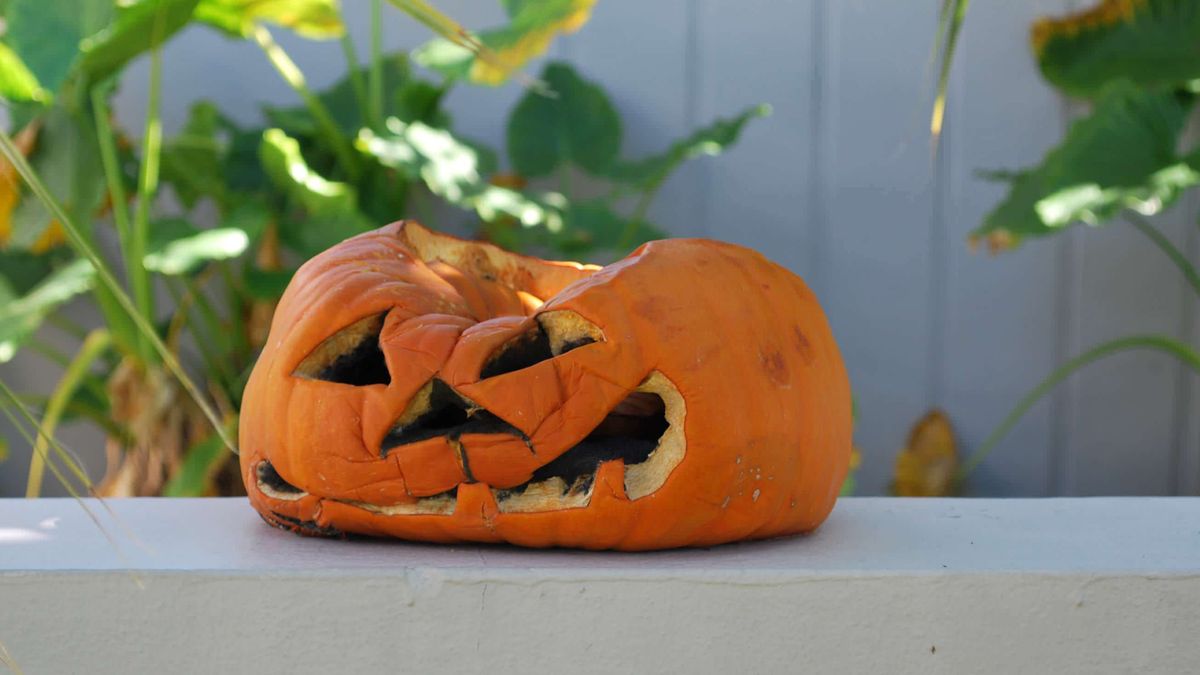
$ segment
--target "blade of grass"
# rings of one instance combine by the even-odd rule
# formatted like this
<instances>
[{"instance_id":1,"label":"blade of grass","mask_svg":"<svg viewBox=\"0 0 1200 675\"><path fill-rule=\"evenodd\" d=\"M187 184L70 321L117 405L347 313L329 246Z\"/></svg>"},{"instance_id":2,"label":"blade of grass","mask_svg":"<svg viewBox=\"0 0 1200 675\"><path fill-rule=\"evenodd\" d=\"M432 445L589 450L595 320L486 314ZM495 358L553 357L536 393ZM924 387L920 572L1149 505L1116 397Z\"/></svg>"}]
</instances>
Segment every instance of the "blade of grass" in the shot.
<instances>
[{"instance_id":1,"label":"blade of grass","mask_svg":"<svg viewBox=\"0 0 1200 675\"><path fill-rule=\"evenodd\" d=\"M96 329L86 338L50 396L40 423L28 474L25 498L34 498L40 495L45 468L45 458L49 453L47 447L48 439L53 438L58 423L65 408L77 390L93 364L111 344L111 338L108 332L103 329Z\"/></svg>"},{"instance_id":2,"label":"blade of grass","mask_svg":"<svg viewBox=\"0 0 1200 675\"><path fill-rule=\"evenodd\" d=\"M255 26L252 34L255 41L263 51L272 65L285 81L301 98L316 121L321 132L318 137L334 155L337 163L342 172L352 178L357 177L359 169L351 143L340 131L330 112L324 104L308 87L304 75L294 62L274 39L268 29L260 24Z\"/></svg>"},{"instance_id":3,"label":"blade of grass","mask_svg":"<svg viewBox=\"0 0 1200 675\"><path fill-rule=\"evenodd\" d=\"M12 657L10 652L2 642L0 642L0 663L8 669L15 675L24 675L24 672Z\"/></svg>"},{"instance_id":4,"label":"blade of grass","mask_svg":"<svg viewBox=\"0 0 1200 675\"><path fill-rule=\"evenodd\" d=\"M1070 360L1055 370L1024 396L1015 407L960 467L955 478L956 483L961 483L974 469L978 467L996 446L1040 399L1062 381L1080 369L1096 361L1121 352L1142 349L1150 349L1173 355L1200 375L1200 353L1179 341L1160 335L1137 335L1105 342Z\"/></svg>"},{"instance_id":5,"label":"blade of grass","mask_svg":"<svg viewBox=\"0 0 1200 675\"><path fill-rule=\"evenodd\" d=\"M942 132L949 77L958 39L970 0L945 0L939 13L939 34L937 38L941 47L937 91L931 115L930 128L935 153Z\"/></svg>"},{"instance_id":6,"label":"blade of grass","mask_svg":"<svg viewBox=\"0 0 1200 675\"><path fill-rule=\"evenodd\" d=\"M127 249L123 251L130 276L129 281L137 309L143 318L151 322L155 314L149 274L143 263L148 245L150 208L158 187L160 150L162 141L161 104L162 69L161 46L165 18L164 5L160 3L156 11L150 53L151 65L142 148L142 159L139 170L136 207L129 236ZM144 336L138 336L138 352L144 363L155 363L156 359Z\"/></svg>"},{"instance_id":7,"label":"blade of grass","mask_svg":"<svg viewBox=\"0 0 1200 675\"><path fill-rule=\"evenodd\" d=\"M1148 221L1137 214L1128 211L1126 218L1136 229L1148 238L1175 264L1196 293L1200 297L1200 273L1197 269L1188 259L1185 253L1181 251L1164 235Z\"/></svg>"},{"instance_id":8,"label":"blade of grass","mask_svg":"<svg viewBox=\"0 0 1200 675\"><path fill-rule=\"evenodd\" d=\"M127 558L113 536L79 494L80 490L76 489L55 462L48 457L46 462L47 466L105 538L119 558L125 563L131 578L139 588L145 588L141 576L134 571ZM8 402L0 398L0 409L18 432L31 446L35 446L35 439L25 426L25 422L35 429L38 424L36 419L26 408L8 385L0 378L0 392ZM50 445L73 465L72 470L82 474L83 487L109 515L111 519L125 531L127 537L137 545L149 551L115 513L105 499L95 495L90 481L75 457L56 440L50 439ZM11 407L19 410L24 420L20 419L12 412Z\"/></svg>"},{"instance_id":9,"label":"blade of grass","mask_svg":"<svg viewBox=\"0 0 1200 675\"><path fill-rule=\"evenodd\" d=\"M144 335L162 359L165 366L178 380L232 451L237 452L236 444L223 432L221 418L161 339L149 321L139 313L132 299L124 291L99 253L83 235L81 231L17 148L8 134L0 130L0 152L17 170L33 193L59 222L76 252L91 262L96 270L97 277L132 320L137 329Z\"/></svg>"}]
</instances>

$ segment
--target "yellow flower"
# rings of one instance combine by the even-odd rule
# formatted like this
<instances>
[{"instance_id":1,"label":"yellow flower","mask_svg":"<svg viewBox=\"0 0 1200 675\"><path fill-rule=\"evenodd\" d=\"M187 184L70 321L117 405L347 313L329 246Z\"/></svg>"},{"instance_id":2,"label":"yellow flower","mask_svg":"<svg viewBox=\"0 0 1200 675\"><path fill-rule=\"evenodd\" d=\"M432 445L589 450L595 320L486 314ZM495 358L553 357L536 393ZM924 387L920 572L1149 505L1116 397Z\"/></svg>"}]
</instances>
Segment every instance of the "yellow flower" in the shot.
<instances>
[{"instance_id":1,"label":"yellow flower","mask_svg":"<svg viewBox=\"0 0 1200 675\"><path fill-rule=\"evenodd\" d=\"M912 430L906 448L898 454L896 459L893 491L898 496L950 496L954 490L954 479L958 466L958 454L953 429L948 418L939 410L933 410L920 419Z\"/></svg>"}]
</instances>

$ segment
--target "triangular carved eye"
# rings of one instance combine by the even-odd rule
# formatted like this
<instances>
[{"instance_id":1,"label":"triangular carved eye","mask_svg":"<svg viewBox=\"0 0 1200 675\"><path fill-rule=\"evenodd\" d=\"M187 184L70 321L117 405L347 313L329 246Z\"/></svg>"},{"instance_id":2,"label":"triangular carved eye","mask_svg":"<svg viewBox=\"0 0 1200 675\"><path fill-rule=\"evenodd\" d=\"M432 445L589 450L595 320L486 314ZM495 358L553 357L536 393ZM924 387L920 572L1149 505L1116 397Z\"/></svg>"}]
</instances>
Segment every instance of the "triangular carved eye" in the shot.
<instances>
[{"instance_id":1,"label":"triangular carved eye","mask_svg":"<svg viewBox=\"0 0 1200 675\"><path fill-rule=\"evenodd\" d=\"M596 326L572 310L555 310L538 315L528 330L510 339L499 347L489 358L481 370L479 378L484 379L521 370L584 346L605 340L602 331Z\"/></svg>"},{"instance_id":2,"label":"triangular carved eye","mask_svg":"<svg viewBox=\"0 0 1200 675\"><path fill-rule=\"evenodd\" d=\"M364 318L338 331L320 343L296 368L292 375L308 379L320 380L355 386L391 383L384 355L379 346L379 338L384 322L384 313Z\"/></svg>"}]
</instances>

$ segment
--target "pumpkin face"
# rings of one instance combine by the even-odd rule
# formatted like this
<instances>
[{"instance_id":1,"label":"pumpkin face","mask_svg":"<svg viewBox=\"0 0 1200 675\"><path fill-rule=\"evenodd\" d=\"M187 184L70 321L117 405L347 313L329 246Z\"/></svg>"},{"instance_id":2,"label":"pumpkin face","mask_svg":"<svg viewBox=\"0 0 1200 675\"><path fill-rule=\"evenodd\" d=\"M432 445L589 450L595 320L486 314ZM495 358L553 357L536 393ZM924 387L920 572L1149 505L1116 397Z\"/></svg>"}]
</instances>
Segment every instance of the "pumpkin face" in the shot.
<instances>
[{"instance_id":1,"label":"pumpkin face","mask_svg":"<svg viewBox=\"0 0 1200 675\"><path fill-rule=\"evenodd\" d=\"M847 471L851 449L850 392L843 364L817 300L799 278L748 249L706 240L667 240L644 245L628 257L604 268L511 255L491 245L457 240L406 222L354 237L312 259L298 271L279 304L268 341L247 385L240 424L241 468L251 503L268 522L308 535L354 533L439 542L507 542L523 546L639 550L710 544L811 531L828 516Z\"/></svg>"}]
</instances>

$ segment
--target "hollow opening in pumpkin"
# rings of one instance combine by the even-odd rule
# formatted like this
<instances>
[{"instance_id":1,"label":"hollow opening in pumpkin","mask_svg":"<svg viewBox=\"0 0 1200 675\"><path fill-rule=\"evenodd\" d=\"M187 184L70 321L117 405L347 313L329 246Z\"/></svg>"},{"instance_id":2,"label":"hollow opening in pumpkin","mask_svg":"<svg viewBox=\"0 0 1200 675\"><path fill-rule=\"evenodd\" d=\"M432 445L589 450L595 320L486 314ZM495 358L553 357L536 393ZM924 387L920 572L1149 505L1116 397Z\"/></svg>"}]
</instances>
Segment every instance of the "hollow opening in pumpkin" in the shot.
<instances>
[{"instance_id":1,"label":"hollow opening in pumpkin","mask_svg":"<svg viewBox=\"0 0 1200 675\"><path fill-rule=\"evenodd\" d=\"M399 446L437 437L445 437L455 440L465 434L505 433L524 437L520 430L486 410L464 399L439 379L433 379L416 394L405 411L381 441L381 455L387 455L389 451Z\"/></svg>"},{"instance_id":2,"label":"hollow opening in pumpkin","mask_svg":"<svg viewBox=\"0 0 1200 675\"><path fill-rule=\"evenodd\" d=\"M493 490L500 512L531 512L583 507L589 505L597 469L605 462L621 458L625 468L625 489L628 499L638 499L657 490L682 459L685 450L682 424L684 415L683 399L673 385L661 373L654 372L639 388L624 399L584 439L555 459L537 470L528 482L511 488Z\"/></svg>"},{"instance_id":3,"label":"hollow opening in pumpkin","mask_svg":"<svg viewBox=\"0 0 1200 675\"><path fill-rule=\"evenodd\" d=\"M517 371L566 353L572 350L598 341L596 337L576 330L572 335L553 335L543 323L549 315L567 314L569 311L563 310L549 313L533 322L529 329L504 343L489 358L481 369L480 378L485 379ZM558 323L549 323L552 330L558 328Z\"/></svg>"},{"instance_id":4,"label":"hollow opening in pumpkin","mask_svg":"<svg viewBox=\"0 0 1200 675\"><path fill-rule=\"evenodd\" d=\"M305 491L287 482L277 471L269 461L263 459L255 468L258 487L260 491L272 498L291 501L298 499L306 495Z\"/></svg>"},{"instance_id":5,"label":"hollow opening in pumpkin","mask_svg":"<svg viewBox=\"0 0 1200 675\"><path fill-rule=\"evenodd\" d=\"M363 318L338 331L320 343L294 370L294 376L356 386L391 383L383 351L379 348L379 337L383 327L384 313Z\"/></svg>"}]
</instances>

